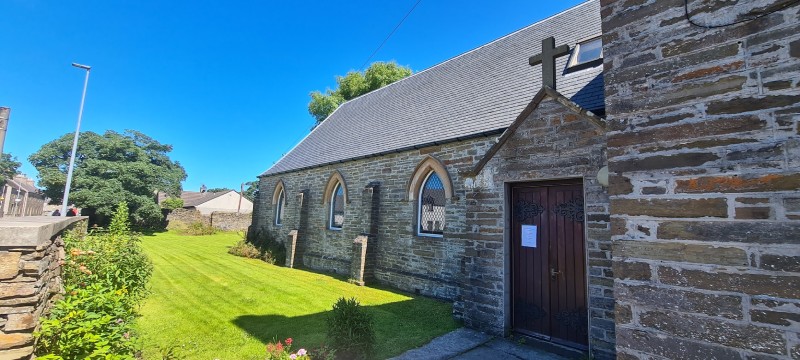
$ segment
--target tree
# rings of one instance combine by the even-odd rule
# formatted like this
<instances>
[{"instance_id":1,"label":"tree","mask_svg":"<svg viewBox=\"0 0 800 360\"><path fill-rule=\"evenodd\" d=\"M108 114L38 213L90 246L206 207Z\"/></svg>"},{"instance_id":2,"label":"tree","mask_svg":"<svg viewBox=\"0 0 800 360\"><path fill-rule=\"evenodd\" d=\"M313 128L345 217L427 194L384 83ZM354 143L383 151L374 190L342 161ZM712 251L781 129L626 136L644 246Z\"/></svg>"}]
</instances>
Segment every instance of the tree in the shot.
<instances>
[{"instance_id":1,"label":"tree","mask_svg":"<svg viewBox=\"0 0 800 360\"><path fill-rule=\"evenodd\" d=\"M161 205L162 209L173 210L178 208L182 208L184 205L184 200L180 198L176 197L168 197L161 202Z\"/></svg>"},{"instance_id":2,"label":"tree","mask_svg":"<svg viewBox=\"0 0 800 360\"><path fill-rule=\"evenodd\" d=\"M328 89L325 93L318 91L314 91L310 93L311 100L308 106L309 113L320 123L326 119L338 106L347 101L387 85L403 78L410 76L413 72L410 68L398 65L395 61L389 62L375 62L363 73L356 71L350 71L344 76L336 76L337 89L333 90Z\"/></svg>"},{"instance_id":3,"label":"tree","mask_svg":"<svg viewBox=\"0 0 800 360\"><path fill-rule=\"evenodd\" d=\"M116 205L123 201L128 203L131 223L140 226L156 226L161 223L163 217L155 198L156 191L165 192L168 196L179 197L181 192L181 183L186 177L185 171L179 163L171 160L167 154L173 149L171 145L163 144L137 131L128 130L122 134L112 131L107 131L102 135L92 132L80 133L69 201L84 209L91 215L96 215L95 222L104 225L109 217L114 213ZM44 193L56 203L62 202L68 163L71 151L72 134L65 135L44 145L28 159L39 172L39 185L44 188Z\"/></svg>"},{"instance_id":4,"label":"tree","mask_svg":"<svg viewBox=\"0 0 800 360\"><path fill-rule=\"evenodd\" d=\"M12 157L11 154L5 153L0 154L0 184L2 184L5 180L13 178L15 175L19 174L19 170L18 170L21 165L21 163L17 161L16 157Z\"/></svg>"},{"instance_id":5,"label":"tree","mask_svg":"<svg viewBox=\"0 0 800 360\"><path fill-rule=\"evenodd\" d=\"M244 197L252 202L256 201L255 200L255 197L258 190L258 181L251 181L245 183L246 187L243 193Z\"/></svg>"},{"instance_id":6,"label":"tree","mask_svg":"<svg viewBox=\"0 0 800 360\"><path fill-rule=\"evenodd\" d=\"M233 189L222 187L224 188L215 188L209 189L205 192L213 193L222 192L232 191Z\"/></svg>"}]
</instances>

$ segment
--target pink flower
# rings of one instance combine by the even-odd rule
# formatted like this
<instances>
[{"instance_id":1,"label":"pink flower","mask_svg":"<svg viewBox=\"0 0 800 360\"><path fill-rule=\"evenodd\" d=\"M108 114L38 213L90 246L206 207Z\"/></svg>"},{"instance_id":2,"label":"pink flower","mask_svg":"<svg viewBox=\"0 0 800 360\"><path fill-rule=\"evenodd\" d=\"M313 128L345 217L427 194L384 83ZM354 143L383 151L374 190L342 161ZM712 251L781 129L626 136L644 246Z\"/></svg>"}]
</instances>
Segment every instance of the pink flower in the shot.
<instances>
[{"instance_id":1,"label":"pink flower","mask_svg":"<svg viewBox=\"0 0 800 360\"><path fill-rule=\"evenodd\" d=\"M288 357L290 357L290 359L294 360L298 357L297 356L296 354L292 354Z\"/></svg>"},{"instance_id":2,"label":"pink flower","mask_svg":"<svg viewBox=\"0 0 800 360\"><path fill-rule=\"evenodd\" d=\"M287 338L285 341L286 345L291 345L293 341L293 339L291 338Z\"/></svg>"},{"instance_id":3,"label":"pink flower","mask_svg":"<svg viewBox=\"0 0 800 360\"><path fill-rule=\"evenodd\" d=\"M301 348L297 353L297 355L302 356L307 354L306 350Z\"/></svg>"}]
</instances>

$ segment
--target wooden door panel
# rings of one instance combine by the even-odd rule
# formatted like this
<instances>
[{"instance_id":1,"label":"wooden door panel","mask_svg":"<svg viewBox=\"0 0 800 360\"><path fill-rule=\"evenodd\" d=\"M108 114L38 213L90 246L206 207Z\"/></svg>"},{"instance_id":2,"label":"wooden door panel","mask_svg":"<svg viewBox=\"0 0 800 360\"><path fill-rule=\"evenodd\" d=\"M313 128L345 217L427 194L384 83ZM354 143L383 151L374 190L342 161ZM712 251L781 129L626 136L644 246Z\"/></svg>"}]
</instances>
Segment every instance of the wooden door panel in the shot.
<instances>
[{"instance_id":1,"label":"wooden door panel","mask_svg":"<svg viewBox=\"0 0 800 360\"><path fill-rule=\"evenodd\" d=\"M517 184L511 187L511 211L512 325L515 330L545 338L553 341L581 347L588 343L587 322L586 276L582 183L573 181L572 183L539 183ZM537 230L535 247L522 246L522 225L535 225Z\"/></svg>"}]
</instances>

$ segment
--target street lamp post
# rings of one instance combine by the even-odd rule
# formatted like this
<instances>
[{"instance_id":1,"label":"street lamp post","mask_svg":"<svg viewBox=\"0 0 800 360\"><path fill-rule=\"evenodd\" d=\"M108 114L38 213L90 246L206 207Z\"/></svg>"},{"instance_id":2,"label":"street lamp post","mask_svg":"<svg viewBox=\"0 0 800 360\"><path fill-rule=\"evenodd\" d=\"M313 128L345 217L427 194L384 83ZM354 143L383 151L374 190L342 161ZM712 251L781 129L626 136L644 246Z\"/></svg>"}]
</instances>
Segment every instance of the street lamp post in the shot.
<instances>
[{"instance_id":1,"label":"street lamp post","mask_svg":"<svg viewBox=\"0 0 800 360\"><path fill-rule=\"evenodd\" d=\"M62 218L67 215L67 209L70 189L73 172L74 162L76 154L79 134L84 104L88 83L91 66L72 63L72 66L86 70L86 74L85 79L81 101L78 118L76 130L74 135L72 148L65 187L61 213Z\"/></svg>"}]
</instances>

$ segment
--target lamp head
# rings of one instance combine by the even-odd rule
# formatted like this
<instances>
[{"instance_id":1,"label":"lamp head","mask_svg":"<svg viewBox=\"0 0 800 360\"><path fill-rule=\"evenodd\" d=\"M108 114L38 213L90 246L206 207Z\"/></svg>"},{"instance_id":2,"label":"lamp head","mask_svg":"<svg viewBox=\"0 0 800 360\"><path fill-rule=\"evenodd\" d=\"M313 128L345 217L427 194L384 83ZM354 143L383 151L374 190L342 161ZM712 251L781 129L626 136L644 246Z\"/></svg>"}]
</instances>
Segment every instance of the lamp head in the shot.
<instances>
[{"instance_id":1,"label":"lamp head","mask_svg":"<svg viewBox=\"0 0 800 360\"><path fill-rule=\"evenodd\" d=\"M91 69L91 66L79 64L77 63L72 63L72 66L83 69L88 71L89 70Z\"/></svg>"}]
</instances>

